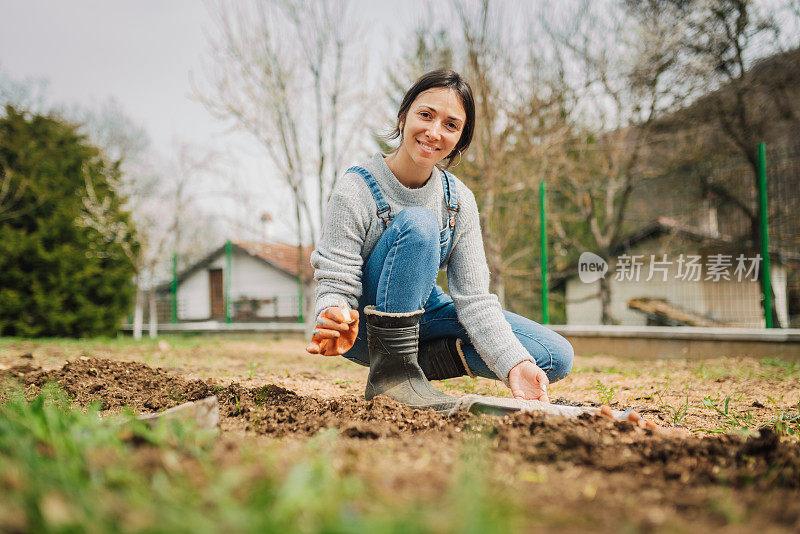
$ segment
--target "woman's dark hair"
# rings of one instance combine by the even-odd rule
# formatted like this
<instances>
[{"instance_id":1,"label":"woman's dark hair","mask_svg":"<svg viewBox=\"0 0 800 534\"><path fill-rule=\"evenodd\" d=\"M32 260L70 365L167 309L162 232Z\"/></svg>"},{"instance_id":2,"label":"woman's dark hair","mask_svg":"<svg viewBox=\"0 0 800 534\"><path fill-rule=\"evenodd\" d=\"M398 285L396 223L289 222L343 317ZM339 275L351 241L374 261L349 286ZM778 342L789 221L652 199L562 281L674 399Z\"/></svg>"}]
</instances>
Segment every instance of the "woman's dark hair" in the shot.
<instances>
[{"instance_id":1,"label":"woman's dark hair","mask_svg":"<svg viewBox=\"0 0 800 534\"><path fill-rule=\"evenodd\" d=\"M420 77L406 92L401 103L397 116L397 123L393 131L389 134L388 139L402 138L402 126L405 122L410 106L421 93L433 88L445 88L453 90L459 95L466 114L466 118L460 139L450 154L443 159L447 160L446 168L450 166L457 155L461 152L466 151L470 144L474 133L475 113L475 107L471 87L458 73L448 69L442 69L429 72Z\"/></svg>"}]
</instances>

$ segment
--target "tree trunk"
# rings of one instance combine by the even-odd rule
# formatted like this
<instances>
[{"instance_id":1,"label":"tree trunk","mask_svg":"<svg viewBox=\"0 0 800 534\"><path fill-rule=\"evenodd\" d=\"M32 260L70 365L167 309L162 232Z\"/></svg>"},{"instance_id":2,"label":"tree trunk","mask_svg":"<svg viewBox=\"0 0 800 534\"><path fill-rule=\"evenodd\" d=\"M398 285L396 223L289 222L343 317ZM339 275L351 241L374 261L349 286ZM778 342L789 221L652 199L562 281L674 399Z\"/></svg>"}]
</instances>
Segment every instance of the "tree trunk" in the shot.
<instances>
[{"instance_id":1,"label":"tree trunk","mask_svg":"<svg viewBox=\"0 0 800 534\"><path fill-rule=\"evenodd\" d=\"M134 313L133 336L135 340L140 340L142 337L143 315L143 294L141 286L141 279L138 274L135 278L135 309Z\"/></svg>"},{"instance_id":2,"label":"tree trunk","mask_svg":"<svg viewBox=\"0 0 800 534\"><path fill-rule=\"evenodd\" d=\"M155 295L155 288L151 287L148 292L149 296L149 336L151 339L155 339L158 333L158 329L157 322L158 324L157 313L157 305Z\"/></svg>"},{"instance_id":3,"label":"tree trunk","mask_svg":"<svg viewBox=\"0 0 800 534\"><path fill-rule=\"evenodd\" d=\"M305 306L308 299L306 293L306 289L303 277L304 257L302 243L302 217L299 203L296 203L295 210L296 222L298 226L297 236L298 242L297 278L298 286L298 312L303 314L303 321L305 338L310 339L313 333L316 318L313 312L310 308L315 308L315 306Z\"/></svg>"},{"instance_id":4,"label":"tree trunk","mask_svg":"<svg viewBox=\"0 0 800 534\"><path fill-rule=\"evenodd\" d=\"M599 281L600 296L601 302L601 323L604 325L611 325L618 324L618 322L611 313L611 297L610 280L606 277L602 277Z\"/></svg>"}]
</instances>

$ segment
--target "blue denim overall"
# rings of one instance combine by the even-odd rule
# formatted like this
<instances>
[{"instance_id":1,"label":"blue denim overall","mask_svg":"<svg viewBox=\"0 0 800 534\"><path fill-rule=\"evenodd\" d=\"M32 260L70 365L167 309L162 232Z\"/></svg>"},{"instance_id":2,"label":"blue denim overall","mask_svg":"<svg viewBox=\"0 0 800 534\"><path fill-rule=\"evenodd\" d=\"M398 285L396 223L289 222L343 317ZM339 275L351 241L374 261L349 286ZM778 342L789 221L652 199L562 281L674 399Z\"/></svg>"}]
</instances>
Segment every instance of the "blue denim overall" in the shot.
<instances>
[{"instance_id":1,"label":"blue denim overall","mask_svg":"<svg viewBox=\"0 0 800 534\"><path fill-rule=\"evenodd\" d=\"M394 216L374 177L363 167L352 167L346 172L357 172L364 178L373 196L384 231L362 269L362 294L358 301L359 314L368 305L373 305L380 311L396 313L425 310L420 322L420 342L445 337L457 337L462 339L462 348L470 374L498 380L474 348L465 329L457 317L453 300L435 282L439 269L445 265L451 252L454 236L456 215L459 210L455 182L451 174L441 169L443 186L448 212L448 224L440 230L438 218L428 209L421 207L407 207ZM516 336L552 382L567 376L572 368L573 348L563 337L547 328L519 315L503 311ZM370 365L366 341L366 328L361 328L354 346L343 356L361 365Z\"/></svg>"}]
</instances>

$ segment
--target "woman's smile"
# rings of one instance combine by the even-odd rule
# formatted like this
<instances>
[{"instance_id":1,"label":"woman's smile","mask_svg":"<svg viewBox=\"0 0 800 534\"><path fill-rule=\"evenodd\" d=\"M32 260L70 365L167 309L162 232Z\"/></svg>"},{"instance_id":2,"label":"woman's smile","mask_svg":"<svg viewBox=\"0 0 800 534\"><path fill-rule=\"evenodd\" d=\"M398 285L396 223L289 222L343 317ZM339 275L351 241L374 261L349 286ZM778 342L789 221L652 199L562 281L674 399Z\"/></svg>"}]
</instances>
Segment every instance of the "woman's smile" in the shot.
<instances>
[{"instance_id":1,"label":"woman's smile","mask_svg":"<svg viewBox=\"0 0 800 534\"><path fill-rule=\"evenodd\" d=\"M441 149L433 145L417 140L417 142L420 146L423 152L427 154L432 154L437 151L440 151Z\"/></svg>"}]
</instances>

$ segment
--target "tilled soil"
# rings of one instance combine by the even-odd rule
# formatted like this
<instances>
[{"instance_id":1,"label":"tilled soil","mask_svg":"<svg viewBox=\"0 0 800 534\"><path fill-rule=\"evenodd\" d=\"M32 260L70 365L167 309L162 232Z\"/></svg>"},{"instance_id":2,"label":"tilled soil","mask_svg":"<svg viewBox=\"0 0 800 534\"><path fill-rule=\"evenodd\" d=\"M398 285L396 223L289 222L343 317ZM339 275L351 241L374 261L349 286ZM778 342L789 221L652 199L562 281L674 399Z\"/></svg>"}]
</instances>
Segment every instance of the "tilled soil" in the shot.
<instances>
[{"instance_id":1,"label":"tilled soil","mask_svg":"<svg viewBox=\"0 0 800 534\"><path fill-rule=\"evenodd\" d=\"M565 419L524 412L503 418L462 414L450 418L409 408L380 396L371 402L352 395L329 398L299 395L275 384L249 388L236 382L221 387L214 379L192 380L140 363L81 357L49 372L29 362L0 371L0 377L12 377L23 383L29 396L35 394L47 381L57 381L75 402L84 405L100 401L103 410L114 411L127 404L139 412L154 412L214 394L219 398L222 431L268 437L303 438L326 428L336 428L357 459L354 469L366 474L379 468L390 471L399 491L414 491L414 482L408 483L408 473L424 473L432 480L444 480L452 462L429 457L423 462L408 450L456 450L468 434L477 433L489 436L493 445L495 476L523 492L543 524L564 523L580 530L604 527L613 530L629 523L636 531L661 527L682 530L689 524L734 530L755 525L776 531L800 529L800 447L796 440L782 440L768 427L750 435L688 436L641 428L633 424L592 417ZM566 511L575 506L575 518L584 514L593 518L589 524L576 524ZM391 458L377 459L372 442L392 452Z\"/></svg>"},{"instance_id":2,"label":"tilled soil","mask_svg":"<svg viewBox=\"0 0 800 534\"><path fill-rule=\"evenodd\" d=\"M434 429L443 430L461 428L468 415L446 418L431 411L414 410L383 397L369 401L353 396L322 399L312 396L302 396L276 385L248 388L235 382L225 387L216 385L214 380L187 380L158 368L154 369L141 363L83 357L69 362L59 369L47 371L29 363L15 366L0 372L0 376L14 377L22 381L28 395L35 395L45 383L56 380L70 397L81 406L99 401L103 410L113 410L128 405L138 412L156 412L213 395L218 397L223 429L241 429L280 437L288 434L312 435L324 428L338 427L345 436L370 439Z\"/></svg>"}]
</instances>

